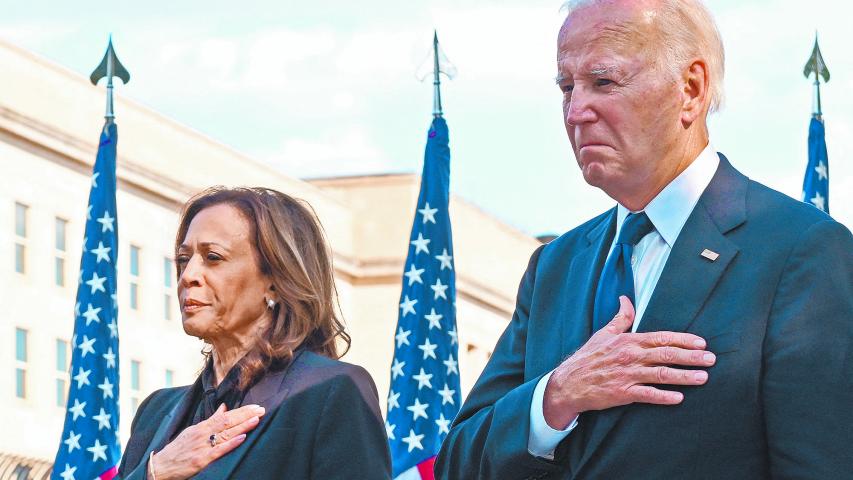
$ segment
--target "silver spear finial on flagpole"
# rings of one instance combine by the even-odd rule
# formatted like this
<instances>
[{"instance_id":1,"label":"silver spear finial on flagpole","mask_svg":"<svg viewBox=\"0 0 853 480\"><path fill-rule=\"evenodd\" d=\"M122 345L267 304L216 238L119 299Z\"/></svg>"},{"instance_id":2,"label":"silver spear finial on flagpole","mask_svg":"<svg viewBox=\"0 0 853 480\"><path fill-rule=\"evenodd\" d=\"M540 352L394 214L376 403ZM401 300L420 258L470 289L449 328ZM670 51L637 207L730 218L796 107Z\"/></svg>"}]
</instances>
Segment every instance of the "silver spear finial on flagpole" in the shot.
<instances>
[{"instance_id":1,"label":"silver spear finial on flagpole","mask_svg":"<svg viewBox=\"0 0 853 480\"><path fill-rule=\"evenodd\" d=\"M434 98L433 113L434 117L441 117L443 113L441 101L440 82L440 76L441 70L439 62L439 45L436 31L434 31L433 47L434 67L433 73L434 73L433 81L434 87Z\"/></svg>"},{"instance_id":2,"label":"silver spear finial on flagpole","mask_svg":"<svg viewBox=\"0 0 853 480\"><path fill-rule=\"evenodd\" d=\"M804 74L807 79L814 73L814 90L815 94L813 106L813 116L819 120L822 120L822 110L820 92L820 77L823 77L824 83L828 83L830 79L830 73L825 63L819 48L817 35L816 31L815 41L812 53L804 69Z\"/></svg>"},{"instance_id":3,"label":"silver spear finial on flagpole","mask_svg":"<svg viewBox=\"0 0 853 480\"><path fill-rule=\"evenodd\" d=\"M113 76L120 78L125 85L130 81L130 74L120 62L114 50L110 34L107 50L101 62L95 70L90 74L90 81L96 86L99 80L105 77L107 78L107 94L105 120L107 125L114 122L113 82Z\"/></svg>"}]
</instances>

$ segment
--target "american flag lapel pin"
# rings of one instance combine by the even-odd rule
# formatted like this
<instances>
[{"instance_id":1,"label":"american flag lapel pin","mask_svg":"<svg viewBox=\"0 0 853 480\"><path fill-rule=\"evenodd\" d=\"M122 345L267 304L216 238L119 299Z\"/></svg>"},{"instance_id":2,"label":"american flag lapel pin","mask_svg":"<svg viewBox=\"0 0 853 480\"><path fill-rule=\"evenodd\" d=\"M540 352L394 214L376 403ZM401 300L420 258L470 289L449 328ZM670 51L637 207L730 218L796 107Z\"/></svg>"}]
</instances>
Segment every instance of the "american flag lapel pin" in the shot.
<instances>
[{"instance_id":1,"label":"american flag lapel pin","mask_svg":"<svg viewBox=\"0 0 853 480\"><path fill-rule=\"evenodd\" d=\"M713 262L714 261L720 256L717 252L712 251L708 249L704 249L701 253L700 255L705 258Z\"/></svg>"}]
</instances>

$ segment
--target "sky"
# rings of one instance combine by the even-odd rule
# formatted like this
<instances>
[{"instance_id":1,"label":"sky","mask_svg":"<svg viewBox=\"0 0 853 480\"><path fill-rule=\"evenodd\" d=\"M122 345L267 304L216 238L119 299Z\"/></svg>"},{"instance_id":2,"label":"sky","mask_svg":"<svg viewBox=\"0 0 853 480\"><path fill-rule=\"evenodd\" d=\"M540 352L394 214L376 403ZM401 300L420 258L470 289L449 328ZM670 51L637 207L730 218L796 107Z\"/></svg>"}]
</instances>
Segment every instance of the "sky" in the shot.
<instances>
[{"instance_id":1,"label":"sky","mask_svg":"<svg viewBox=\"0 0 853 480\"><path fill-rule=\"evenodd\" d=\"M432 84L416 77L424 61L429 59L433 30L437 30L444 53L458 71L453 80L443 79L442 98L451 138L451 190L491 214L531 235L563 232L615 205L614 201L582 180L562 124L561 93L555 84L556 33L562 21L561 0L317 1L313 2L206 0L127 2L26 2L1 0L0 39L21 46L86 77L101 59L110 33L118 55L133 77L128 85L115 87L118 93L159 112L241 152L270 163L290 176L311 177L385 173L420 173L432 108ZM830 170L830 208L834 218L853 228L853 94L853 57L846 51L853 42L849 21L853 6L840 0L709 0L726 48L726 107L710 119L711 142L749 177L799 198L807 157L807 136L813 88L802 72L817 33L832 79L822 90Z\"/></svg>"}]
</instances>

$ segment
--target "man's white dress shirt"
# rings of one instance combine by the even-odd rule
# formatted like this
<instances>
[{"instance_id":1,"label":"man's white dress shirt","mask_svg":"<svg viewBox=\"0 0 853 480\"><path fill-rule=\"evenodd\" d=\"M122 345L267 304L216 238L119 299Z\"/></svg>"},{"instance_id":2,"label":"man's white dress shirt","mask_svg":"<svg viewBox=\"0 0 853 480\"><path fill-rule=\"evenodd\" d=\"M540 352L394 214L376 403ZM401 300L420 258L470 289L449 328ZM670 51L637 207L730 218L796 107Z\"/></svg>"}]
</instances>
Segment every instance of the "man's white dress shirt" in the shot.
<instances>
[{"instance_id":1,"label":"man's white dress shirt","mask_svg":"<svg viewBox=\"0 0 853 480\"><path fill-rule=\"evenodd\" d=\"M710 142L692 164L673 180L648 204L644 210L654 226L654 230L641 239L634 248L631 262L634 274L635 296L635 316L632 332L636 331L675 242L700 197L712 179L719 165L719 158ZM578 417L564 430L555 430L546 423L543 412L543 402L546 386L553 370L539 381L534 391L530 412L530 430L528 440L528 450L532 455L552 459L557 445L578 425ZM625 219L631 212L619 203L617 207L616 234L610 248L611 253Z\"/></svg>"}]
</instances>

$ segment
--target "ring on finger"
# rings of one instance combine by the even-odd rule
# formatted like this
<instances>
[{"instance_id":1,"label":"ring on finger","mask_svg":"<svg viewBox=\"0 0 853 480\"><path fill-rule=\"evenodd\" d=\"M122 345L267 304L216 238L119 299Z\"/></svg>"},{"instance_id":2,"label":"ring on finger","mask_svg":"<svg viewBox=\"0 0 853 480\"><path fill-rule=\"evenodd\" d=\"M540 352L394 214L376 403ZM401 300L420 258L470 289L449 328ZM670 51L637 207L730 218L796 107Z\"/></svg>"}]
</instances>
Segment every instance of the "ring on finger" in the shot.
<instances>
[{"instance_id":1,"label":"ring on finger","mask_svg":"<svg viewBox=\"0 0 853 480\"><path fill-rule=\"evenodd\" d=\"M215 447L218 444L219 440L218 436L215 432L209 436L209 437L208 441L211 447Z\"/></svg>"}]
</instances>

